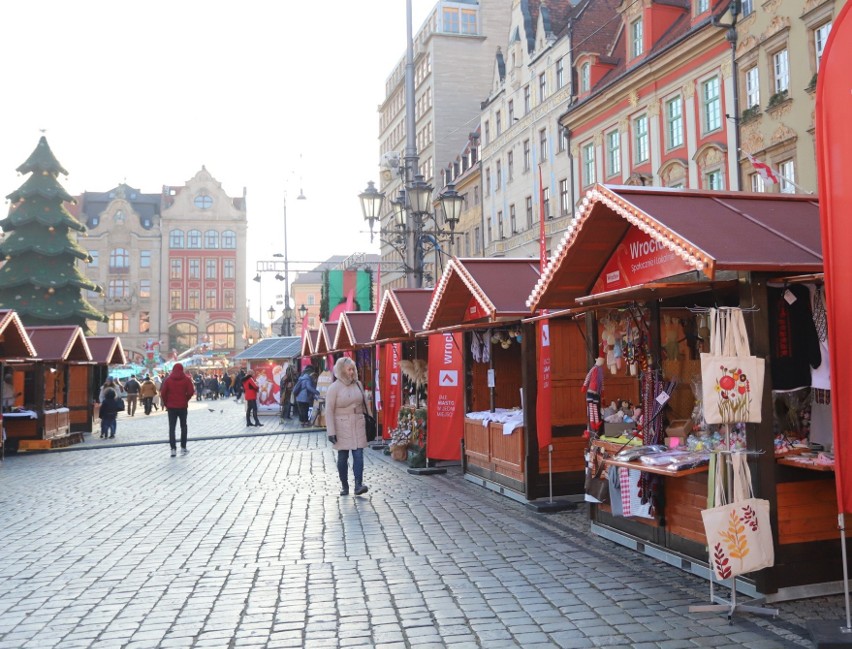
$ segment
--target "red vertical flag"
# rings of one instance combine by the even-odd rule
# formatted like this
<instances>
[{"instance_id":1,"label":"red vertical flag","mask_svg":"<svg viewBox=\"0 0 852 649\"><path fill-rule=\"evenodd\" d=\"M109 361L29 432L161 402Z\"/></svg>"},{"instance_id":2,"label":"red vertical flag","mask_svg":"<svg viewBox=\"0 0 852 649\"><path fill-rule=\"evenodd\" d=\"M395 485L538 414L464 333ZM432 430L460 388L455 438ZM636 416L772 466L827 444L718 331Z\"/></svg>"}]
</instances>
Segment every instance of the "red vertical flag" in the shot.
<instances>
[{"instance_id":1,"label":"red vertical flag","mask_svg":"<svg viewBox=\"0 0 852 649\"><path fill-rule=\"evenodd\" d=\"M537 327L538 375L538 389L536 403L537 436L540 450L552 444L551 408L552 402L551 367L551 353L549 323L548 319L538 320Z\"/></svg>"},{"instance_id":2,"label":"red vertical flag","mask_svg":"<svg viewBox=\"0 0 852 649\"><path fill-rule=\"evenodd\" d=\"M836 485L839 513L852 512L852 440L847 439L852 429L852 415L846 405L852 390L852 366L849 361L852 351L852 340L844 331L852 320L852 295L845 283L852 274L852 199L852 120L848 119L852 111L852 65L852 19L850 15L851 4L846 4L833 24L821 61L817 83L815 116L821 228L825 277L829 356L830 361Z\"/></svg>"},{"instance_id":3,"label":"red vertical flag","mask_svg":"<svg viewBox=\"0 0 852 649\"><path fill-rule=\"evenodd\" d=\"M540 234L540 269L543 274L547 261L546 240L545 231L546 233L545 222L547 217L544 200L544 188L542 178L542 171L541 164L539 164L539 190Z\"/></svg>"},{"instance_id":4,"label":"red vertical flag","mask_svg":"<svg viewBox=\"0 0 852 649\"><path fill-rule=\"evenodd\" d=\"M461 441L463 434L464 412L464 397L463 364L461 349L463 334L459 333L434 334L429 336L428 380L427 457L431 459L456 460L461 459Z\"/></svg>"},{"instance_id":5,"label":"red vertical flag","mask_svg":"<svg viewBox=\"0 0 852 649\"><path fill-rule=\"evenodd\" d=\"M401 343L383 344L382 373L382 392L383 434L385 439L390 439L390 430L396 428L398 424L398 415L402 399L402 385L400 369L401 349Z\"/></svg>"}]
</instances>

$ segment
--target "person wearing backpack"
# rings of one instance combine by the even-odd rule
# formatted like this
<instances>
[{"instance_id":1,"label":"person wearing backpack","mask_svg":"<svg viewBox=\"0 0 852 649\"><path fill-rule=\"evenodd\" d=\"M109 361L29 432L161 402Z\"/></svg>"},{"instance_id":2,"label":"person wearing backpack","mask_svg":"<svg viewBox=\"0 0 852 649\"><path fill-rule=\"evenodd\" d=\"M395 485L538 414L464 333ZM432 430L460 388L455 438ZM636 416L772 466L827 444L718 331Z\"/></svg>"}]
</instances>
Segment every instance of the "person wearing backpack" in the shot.
<instances>
[{"instance_id":1,"label":"person wearing backpack","mask_svg":"<svg viewBox=\"0 0 852 649\"><path fill-rule=\"evenodd\" d=\"M320 396L319 391L315 387L313 378L315 373L313 366L307 366L299 378L293 390L294 396L299 413L300 425L307 426L309 421L308 414L310 406L313 404L314 400Z\"/></svg>"},{"instance_id":2,"label":"person wearing backpack","mask_svg":"<svg viewBox=\"0 0 852 649\"><path fill-rule=\"evenodd\" d=\"M125 410L125 405L122 399L116 396L116 391L112 388L107 388L104 393L104 397L100 405L99 414L101 421L101 431L100 438L102 439L115 437L117 425L117 413Z\"/></svg>"}]
</instances>

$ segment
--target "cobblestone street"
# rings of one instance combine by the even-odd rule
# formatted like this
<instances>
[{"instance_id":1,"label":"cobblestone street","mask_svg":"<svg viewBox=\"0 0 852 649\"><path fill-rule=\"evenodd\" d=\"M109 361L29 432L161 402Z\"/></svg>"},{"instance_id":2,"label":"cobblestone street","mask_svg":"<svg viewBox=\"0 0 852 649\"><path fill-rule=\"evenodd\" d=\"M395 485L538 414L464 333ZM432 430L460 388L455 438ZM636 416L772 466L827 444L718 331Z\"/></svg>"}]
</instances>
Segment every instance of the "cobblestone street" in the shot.
<instances>
[{"instance_id":1,"label":"cobblestone street","mask_svg":"<svg viewBox=\"0 0 852 649\"><path fill-rule=\"evenodd\" d=\"M366 496L340 498L334 458L322 431L302 431L266 415L263 428L246 428L241 406L231 400L191 403L189 455L170 459L164 414L120 416L116 440L89 439L72 450L7 457L0 467L0 522L4 559L0 572L0 648L59 647L486 647L811 647L805 621L811 619L844 619L842 595L781 604L778 619L736 615L731 625L723 614L689 614L688 605L707 603L709 587L701 579L591 535L586 508L552 515L536 514L520 504L465 481L455 466L445 476L416 477L379 451L365 451Z\"/></svg>"}]
</instances>

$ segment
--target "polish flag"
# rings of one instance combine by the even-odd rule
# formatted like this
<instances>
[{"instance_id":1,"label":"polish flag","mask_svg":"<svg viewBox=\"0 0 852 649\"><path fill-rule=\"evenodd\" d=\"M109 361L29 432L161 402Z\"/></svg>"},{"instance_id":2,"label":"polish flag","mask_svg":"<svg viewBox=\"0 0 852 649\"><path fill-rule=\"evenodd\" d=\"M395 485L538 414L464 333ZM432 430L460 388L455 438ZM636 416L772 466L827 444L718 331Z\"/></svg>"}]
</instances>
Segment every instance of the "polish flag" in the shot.
<instances>
[{"instance_id":1,"label":"polish flag","mask_svg":"<svg viewBox=\"0 0 852 649\"><path fill-rule=\"evenodd\" d=\"M779 180L776 174L769 165L756 159L748 153L745 154L755 170L765 182L772 184L778 184Z\"/></svg>"}]
</instances>

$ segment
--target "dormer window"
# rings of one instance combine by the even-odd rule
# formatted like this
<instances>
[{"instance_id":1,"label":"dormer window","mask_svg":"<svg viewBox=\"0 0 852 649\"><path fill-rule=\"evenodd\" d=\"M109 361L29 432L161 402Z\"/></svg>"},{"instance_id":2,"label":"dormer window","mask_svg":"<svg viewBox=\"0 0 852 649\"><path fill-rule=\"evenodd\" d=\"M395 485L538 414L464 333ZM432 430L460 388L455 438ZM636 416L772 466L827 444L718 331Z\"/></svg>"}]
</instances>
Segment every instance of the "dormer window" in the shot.
<instances>
[{"instance_id":1,"label":"dormer window","mask_svg":"<svg viewBox=\"0 0 852 649\"><path fill-rule=\"evenodd\" d=\"M580 70L580 92L584 93L589 92L590 88L590 70L591 66L589 62L586 62L581 65Z\"/></svg>"},{"instance_id":2,"label":"dormer window","mask_svg":"<svg viewBox=\"0 0 852 649\"><path fill-rule=\"evenodd\" d=\"M695 14L698 15L702 14L706 12L710 9L710 0L695 0Z\"/></svg>"},{"instance_id":3,"label":"dormer window","mask_svg":"<svg viewBox=\"0 0 852 649\"><path fill-rule=\"evenodd\" d=\"M630 48L631 58L638 58L644 52L643 41L643 22L641 17L630 24Z\"/></svg>"}]
</instances>

